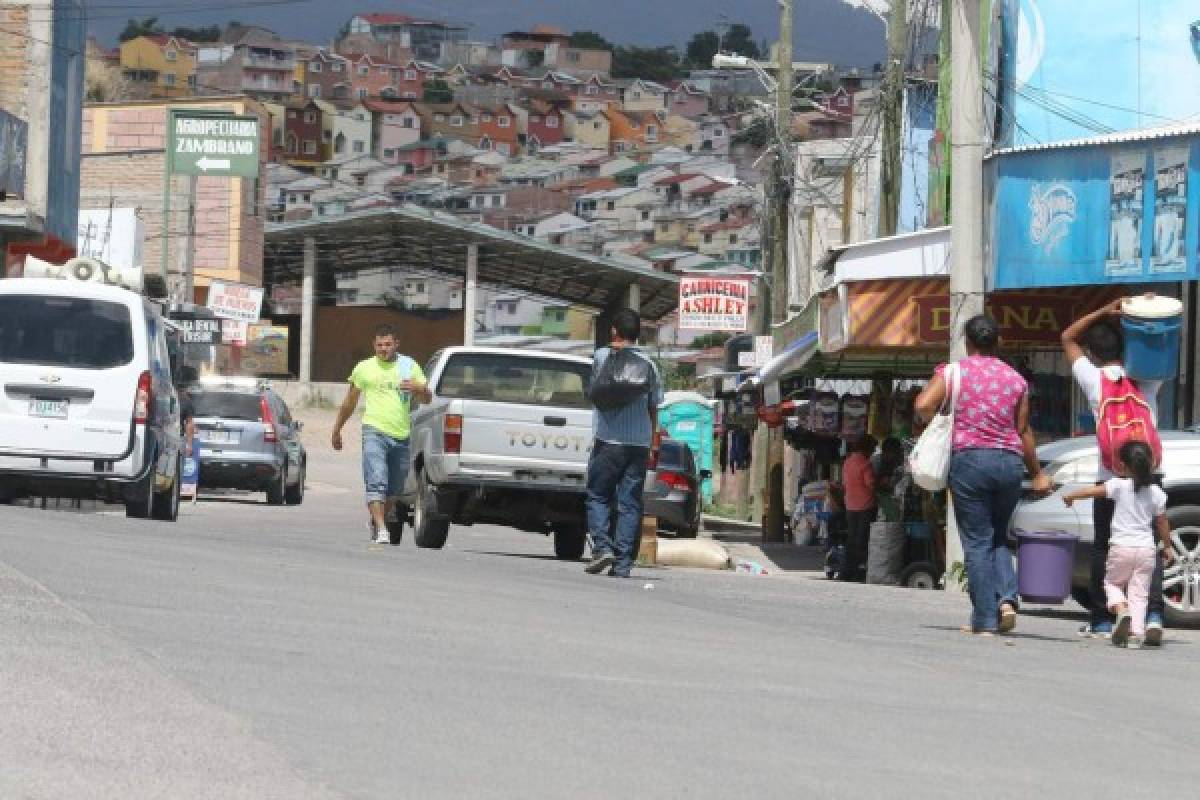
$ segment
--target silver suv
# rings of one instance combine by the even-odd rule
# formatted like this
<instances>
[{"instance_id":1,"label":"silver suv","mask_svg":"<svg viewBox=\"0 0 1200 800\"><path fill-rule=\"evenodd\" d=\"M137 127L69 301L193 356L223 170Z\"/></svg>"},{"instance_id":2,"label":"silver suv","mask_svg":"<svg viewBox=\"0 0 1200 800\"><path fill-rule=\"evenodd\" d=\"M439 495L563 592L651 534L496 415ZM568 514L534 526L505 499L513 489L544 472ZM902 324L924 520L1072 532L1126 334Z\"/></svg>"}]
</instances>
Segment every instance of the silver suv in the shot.
<instances>
[{"instance_id":1,"label":"silver suv","mask_svg":"<svg viewBox=\"0 0 1200 800\"><path fill-rule=\"evenodd\" d=\"M202 487L265 491L268 504L299 504L303 501L306 473L306 452L300 440L301 423L293 419L287 405L276 392L251 380L227 379L208 379L190 390L199 450L200 475L198 484Z\"/></svg>"},{"instance_id":2,"label":"silver suv","mask_svg":"<svg viewBox=\"0 0 1200 800\"><path fill-rule=\"evenodd\" d=\"M1163 432L1162 486L1168 496L1167 516L1171 526L1175 562L1166 569L1164 579L1165 616L1169 625L1200 627L1200 434L1185 432ZM1049 443L1038 448L1038 455L1045 471L1057 486L1055 492L1043 499L1026 494L1013 517L1010 528L1034 531L1063 530L1079 535L1080 541L1076 549L1072 596L1086 608L1090 605L1088 590L1091 551L1094 539L1091 500L1081 501L1068 508L1062 501L1062 495L1071 489L1095 483L1099 466L1099 454L1095 437L1082 437Z\"/></svg>"}]
</instances>

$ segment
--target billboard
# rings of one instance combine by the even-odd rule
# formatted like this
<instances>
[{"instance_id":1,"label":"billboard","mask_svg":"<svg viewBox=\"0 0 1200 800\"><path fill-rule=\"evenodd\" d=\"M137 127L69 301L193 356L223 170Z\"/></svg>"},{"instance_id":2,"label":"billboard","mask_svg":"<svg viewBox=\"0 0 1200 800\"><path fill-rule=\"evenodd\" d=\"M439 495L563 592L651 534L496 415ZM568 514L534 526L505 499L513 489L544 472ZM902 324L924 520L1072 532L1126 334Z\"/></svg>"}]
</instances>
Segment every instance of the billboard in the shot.
<instances>
[{"instance_id":1,"label":"billboard","mask_svg":"<svg viewBox=\"0 0 1200 800\"><path fill-rule=\"evenodd\" d=\"M1198 255L1197 218L1200 213L1200 137L1174 138L1105 147L1084 147L1004 154L995 159L994 215L992 237L993 287L1003 289L1196 280Z\"/></svg>"},{"instance_id":2,"label":"billboard","mask_svg":"<svg viewBox=\"0 0 1200 800\"><path fill-rule=\"evenodd\" d=\"M739 332L747 330L749 313L749 281L744 279L696 277L681 277L680 282L680 296L678 309L679 329Z\"/></svg>"},{"instance_id":3,"label":"billboard","mask_svg":"<svg viewBox=\"0 0 1200 800\"><path fill-rule=\"evenodd\" d=\"M1001 94L1007 141L1019 145L1045 143L1168 124L1200 115L1200 6L1193 2L1110 0L1004 0L1004 39Z\"/></svg>"},{"instance_id":4,"label":"billboard","mask_svg":"<svg viewBox=\"0 0 1200 800\"><path fill-rule=\"evenodd\" d=\"M249 322L258 322L261 312L263 289L214 279L210 283L206 305L219 317Z\"/></svg>"}]
</instances>

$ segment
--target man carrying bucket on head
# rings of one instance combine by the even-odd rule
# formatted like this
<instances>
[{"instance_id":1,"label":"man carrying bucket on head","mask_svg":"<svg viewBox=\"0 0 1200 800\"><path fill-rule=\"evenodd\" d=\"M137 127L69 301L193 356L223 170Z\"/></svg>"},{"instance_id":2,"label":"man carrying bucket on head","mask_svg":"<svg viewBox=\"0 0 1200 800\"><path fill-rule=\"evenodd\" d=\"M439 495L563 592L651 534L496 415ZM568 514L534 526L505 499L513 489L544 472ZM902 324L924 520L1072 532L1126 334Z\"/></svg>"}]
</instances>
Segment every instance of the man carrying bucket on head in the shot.
<instances>
[{"instance_id":1,"label":"man carrying bucket on head","mask_svg":"<svg viewBox=\"0 0 1200 800\"><path fill-rule=\"evenodd\" d=\"M1161 458L1161 444L1157 432L1157 399L1162 380L1139 379L1127 374L1125 333L1122 326L1123 315L1132 308L1132 299L1119 299L1077 320L1062 333L1062 343L1074 377L1087 398L1096 422L1101 457L1096 482L1102 483L1114 477L1117 461L1115 454L1123 443L1131 438L1146 441L1154 450L1156 461ZM1112 499L1102 498L1093 502L1094 539L1091 554L1089 593L1092 604L1091 622L1081 630L1081 634L1104 637L1112 634L1113 619L1106 606L1104 582L1114 508ZM1163 622L1163 559L1157 558L1148 599L1145 644L1157 647L1162 642ZM1171 298L1138 298L1157 305ZM1122 425L1116 424L1116 417L1129 421Z\"/></svg>"}]
</instances>

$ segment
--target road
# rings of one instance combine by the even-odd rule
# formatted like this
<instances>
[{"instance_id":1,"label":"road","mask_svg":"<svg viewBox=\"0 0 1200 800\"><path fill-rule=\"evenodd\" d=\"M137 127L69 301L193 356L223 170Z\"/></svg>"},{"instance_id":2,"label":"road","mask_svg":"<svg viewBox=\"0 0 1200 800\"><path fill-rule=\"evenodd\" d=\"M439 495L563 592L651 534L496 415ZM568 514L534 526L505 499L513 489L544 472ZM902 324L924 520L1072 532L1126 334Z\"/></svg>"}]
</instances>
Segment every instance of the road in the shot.
<instances>
[{"instance_id":1,"label":"road","mask_svg":"<svg viewBox=\"0 0 1200 800\"><path fill-rule=\"evenodd\" d=\"M1188 746L1200 703L1193 691L1198 636L1171 631L1161 652L1125 651L1075 636L1078 619L1058 613L1024 616L1017 637L985 640L960 635L965 601L947 593L842 585L789 575L760 576L680 570L638 570L634 580L584 576L579 564L554 562L548 540L495 528L454 529L444 552L368 545L349 454L315 466L304 506L269 508L256 496L222 498L186 507L177 525L127 520L118 513L66 513L0 506L0 797L9 798L796 798L916 797L953 798L1195 796L1200 770Z\"/></svg>"}]
</instances>

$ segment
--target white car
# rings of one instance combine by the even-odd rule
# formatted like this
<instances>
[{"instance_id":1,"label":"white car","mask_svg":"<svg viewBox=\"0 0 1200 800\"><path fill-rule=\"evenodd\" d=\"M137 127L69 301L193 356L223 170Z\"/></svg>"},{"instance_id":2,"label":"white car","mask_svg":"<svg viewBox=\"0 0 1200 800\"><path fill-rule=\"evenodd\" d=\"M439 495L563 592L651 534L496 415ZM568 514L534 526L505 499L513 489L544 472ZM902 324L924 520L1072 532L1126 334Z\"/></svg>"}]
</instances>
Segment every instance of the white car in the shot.
<instances>
[{"instance_id":1,"label":"white car","mask_svg":"<svg viewBox=\"0 0 1200 800\"><path fill-rule=\"evenodd\" d=\"M1165 616L1168 624L1175 626L1200 626L1200 434L1184 432L1163 432L1163 487L1168 496L1168 518L1171 524L1175 561L1166 571L1164 577ZM1037 449L1044 470L1056 485L1055 493L1043 498L1025 494L1012 519L1011 530L1046 531L1065 530L1081 537L1075 554L1073 597L1085 607L1090 605L1088 590L1093 533L1091 500L1078 501L1070 509L1062 502L1062 495L1074 489L1096 483L1099 464L1099 453L1095 437L1082 437L1049 443Z\"/></svg>"},{"instance_id":2,"label":"white car","mask_svg":"<svg viewBox=\"0 0 1200 800\"><path fill-rule=\"evenodd\" d=\"M173 521L178 515L182 449L178 398L172 382L166 323L152 302L134 292L101 283L67 279L16 279L0 281L0 501L28 495L90 497L124 503L128 516Z\"/></svg>"}]
</instances>

